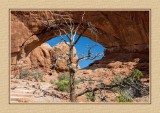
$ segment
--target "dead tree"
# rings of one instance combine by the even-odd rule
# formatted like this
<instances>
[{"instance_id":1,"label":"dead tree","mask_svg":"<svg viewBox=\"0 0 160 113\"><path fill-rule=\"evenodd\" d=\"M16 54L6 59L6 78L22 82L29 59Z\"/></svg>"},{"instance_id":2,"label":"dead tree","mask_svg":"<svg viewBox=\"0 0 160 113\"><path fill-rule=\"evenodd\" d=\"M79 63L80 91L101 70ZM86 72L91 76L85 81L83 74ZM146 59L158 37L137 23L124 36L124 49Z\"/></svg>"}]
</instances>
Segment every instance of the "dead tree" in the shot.
<instances>
[{"instance_id":1,"label":"dead tree","mask_svg":"<svg viewBox=\"0 0 160 113\"><path fill-rule=\"evenodd\" d=\"M95 38L97 38L99 34L103 34L109 37L110 38L114 38L118 40L120 40L120 39L105 32L93 25L92 23L85 20L85 12L83 13L79 22L75 22L74 18L72 18L72 15L68 13L63 14L60 12L52 12L51 10L51 13L54 13L54 20L50 20L46 19L47 20L43 23L47 23L47 28L44 29L40 34L36 34L38 37L41 33L46 32L52 30L54 31L56 35L61 37L62 41L65 42L66 45L68 45L69 49L67 63L67 65L69 69L70 79L69 78L70 88L70 100L71 102L75 102L77 97L82 95L88 92L92 92L104 90L113 90L111 89L115 87L119 87L123 84L106 85L102 83L97 86L98 87L93 88L89 87L87 88L83 91L77 94L75 92L75 76L76 68L77 66L78 68L78 64L81 60L85 60L89 59L92 60L100 56L102 56L102 54L94 54L92 51L92 49L97 45L90 46L88 50L88 54L86 55L82 55L82 57L78 59L76 63L76 67L75 67L73 66L73 62L72 60L74 56L73 51L73 47L79 42L80 38L84 35L86 31L89 31L97 37ZM106 101L106 96L101 94L100 98L102 101ZM124 83L135 89L138 88L133 85L125 82ZM64 34L66 36L69 41L69 42L64 38ZM139 89L136 90L142 90L143 88ZM78 37L75 36L78 34ZM55 65L54 68L55 70ZM57 58L56 59L57 61Z\"/></svg>"},{"instance_id":2,"label":"dead tree","mask_svg":"<svg viewBox=\"0 0 160 113\"><path fill-rule=\"evenodd\" d=\"M81 17L81 21L77 24L72 17L72 15L68 14L63 15L61 14L54 14L55 16L55 20L54 27L56 26L58 32L57 36L60 36L63 42L65 42L66 45L68 45L69 49L67 64L67 65L69 69L70 79L69 78L70 88L70 100L71 102L75 102L76 101L75 84L75 75L76 69L78 66L78 64L81 60L92 59L92 60L103 54L93 54L91 50L97 45L90 46L88 50L88 54L87 56L83 56L77 60L76 65L76 67L73 66L73 62L72 60L74 56L73 52L73 48L78 42L82 36L87 30L91 32L91 33L96 35L97 38L97 36L98 30L96 29L94 25L89 22L85 21L84 16L85 18L85 12L84 12ZM47 28L53 27L53 25L47 20L49 27ZM69 42L67 42L63 36L65 35L68 38ZM78 34L78 37L75 36ZM55 24L56 23L58 24Z\"/></svg>"}]
</instances>

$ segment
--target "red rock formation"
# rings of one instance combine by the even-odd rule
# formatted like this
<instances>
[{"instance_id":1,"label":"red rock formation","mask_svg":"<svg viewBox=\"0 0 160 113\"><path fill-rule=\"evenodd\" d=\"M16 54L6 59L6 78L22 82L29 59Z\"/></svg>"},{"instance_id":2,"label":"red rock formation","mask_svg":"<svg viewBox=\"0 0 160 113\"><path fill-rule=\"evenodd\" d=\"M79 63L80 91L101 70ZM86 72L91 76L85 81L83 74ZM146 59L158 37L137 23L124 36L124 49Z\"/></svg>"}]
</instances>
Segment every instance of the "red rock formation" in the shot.
<instances>
[{"instance_id":1,"label":"red rock formation","mask_svg":"<svg viewBox=\"0 0 160 113\"><path fill-rule=\"evenodd\" d=\"M36 68L39 67L44 69L47 70L50 68L51 64L51 59L50 61L51 57L49 51L52 49L49 44L45 43L43 44L37 48L32 51L30 55L30 59L32 68Z\"/></svg>"},{"instance_id":2,"label":"red rock formation","mask_svg":"<svg viewBox=\"0 0 160 113\"><path fill-rule=\"evenodd\" d=\"M145 56L149 56L149 11L95 11L97 12L91 11L87 11L85 14L85 20L94 24L96 28L104 32L104 34L99 34L99 37L96 39L94 35L90 31L85 32L84 36L86 36L93 40L97 41L105 47L107 48L105 58L103 58L103 64L105 65L104 61L108 63L113 60L117 61L129 58L130 53L134 58L127 60L133 60L140 57L140 61L149 61L149 58ZM70 13L76 23L78 23L83 13L82 11L75 12L75 11L68 12L48 11L11 11L11 64L12 66L23 57L27 57L34 49L51 38L56 36L54 29L47 30L47 19L54 23L55 14L66 14ZM41 61L37 56L38 62L35 60L32 61L39 63L43 65L45 64L45 61ZM100 67L103 65L101 61Z\"/></svg>"},{"instance_id":3,"label":"red rock formation","mask_svg":"<svg viewBox=\"0 0 160 113\"><path fill-rule=\"evenodd\" d=\"M149 39L149 12L147 11L100 11L96 12L92 11L87 11L85 16L85 20L92 23L93 24L99 29L100 29L106 33L101 35L97 38L98 42L105 46L105 47L114 49L123 50L125 49L131 51L141 51L145 49L148 49ZM53 12L37 11L12 11L11 14L11 37L12 41L12 45L13 49L11 50L12 52L17 48L16 52L20 50L21 46L24 42L25 41L33 38L32 34L33 35L39 36L39 40L35 38L34 44L32 39L28 44L29 47L33 46L37 46L35 44L43 43L56 35L54 30L46 31L42 33L41 32L45 29L47 28L47 23L46 19L51 20L54 22L54 17L57 12ZM81 16L83 12L80 11L76 12L72 11L74 12L59 12L62 13L71 13L74 19L76 20L75 23L78 23L81 18ZM95 36L88 31L83 35L85 35L92 39L93 40L95 40ZM17 38L21 40L18 44L14 45L15 43L15 39L18 39Z\"/></svg>"},{"instance_id":4,"label":"red rock formation","mask_svg":"<svg viewBox=\"0 0 160 113\"><path fill-rule=\"evenodd\" d=\"M68 71L68 68L67 63L69 47L63 41L52 48L49 44L45 43L41 45L36 48L31 52L27 55L27 57L22 58L19 60L18 60L16 65L12 65L11 72L12 70L12 74L19 74L19 70L20 71L23 69L27 68L32 70L37 69L41 69L46 73L50 73L51 68L56 62L55 69L57 72ZM76 61L78 60L78 56L76 54L76 50L74 47L73 52L75 55L73 59L73 66L76 66ZM53 61L53 58L56 58L56 56L58 56L56 60L57 61Z\"/></svg>"},{"instance_id":5,"label":"red rock formation","mask_svg":"<svg viewBox=\"0 0 160 113\"><path fill-rule=\"evenodd\" d=\"M45 72L47 72L49 69L51 65L51 61L50 52L49 54L50 49L52 49L49 44L45 43L43 44L40 46L39 46L36 48L26 56L20 55L23 57L19 59L16 63L11 65L11 74L14 74L19 75L20 71L26 68L29 69L36 69L40 68ZM26 54L24 53L23 53L24 55Z\"/></svg>"},{"instance_id":6,"label":"red rock formation","mask_svg":"<svg viewBox=\"0 0 160 113\"><path fill-rule=\"evenodd\" d=\"M54 62L51 64L55 64L56 62L55 69L58 71L68 71L67 61L68 59L69 50L69 46L67 45L63 42L60 43L56 45L50 50L51 58L51 60ZM73 64L74 62L75 64L72 65L76 67L76 61L78 60L78 57L76 53L76 49L74 47L73 50L74 58L72 60ZM56 60L53 60L54 59Z\"/></svg>"}]
</instances>

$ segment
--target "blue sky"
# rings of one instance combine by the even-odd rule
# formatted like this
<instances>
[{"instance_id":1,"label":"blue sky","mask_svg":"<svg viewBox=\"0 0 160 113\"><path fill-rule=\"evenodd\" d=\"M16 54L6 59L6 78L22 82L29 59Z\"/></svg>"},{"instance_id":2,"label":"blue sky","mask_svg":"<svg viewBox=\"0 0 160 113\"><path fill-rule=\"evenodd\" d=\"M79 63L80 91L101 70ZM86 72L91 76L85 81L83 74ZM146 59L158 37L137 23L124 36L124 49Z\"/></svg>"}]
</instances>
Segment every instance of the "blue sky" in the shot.
<instances>
[{"instance_id":1,"label":"blue sky","mask_svg":"<svg viewBox=\"0 0 160 113\"><path fill-rule=\"evenodd\" d=\"M87 55L88 53L88 48L94 45L94 44L98 45L96 46L92 49L92 52L96 54L97 53L101 53L102 55L104 51L104 47L98 43L93 41L94 40L90 40L89 38L82 36L78 42L75 46L77 53L77 54L79 58L83 56L81 56L82 54ZM96 59L92 60L84 60L79 63L79 66L82 68L86 67L90 64L96 60L98 60L102 58L103 57L97 57ZM48 44L52 47L62 41L61 38L62 37L57 36L57 37L50 39L52 40L47 41ZM69 42L69 41L65 35L62 35L67 42ZM78 35L74 36L77 38Z\"/></svg>"}]
</instances>

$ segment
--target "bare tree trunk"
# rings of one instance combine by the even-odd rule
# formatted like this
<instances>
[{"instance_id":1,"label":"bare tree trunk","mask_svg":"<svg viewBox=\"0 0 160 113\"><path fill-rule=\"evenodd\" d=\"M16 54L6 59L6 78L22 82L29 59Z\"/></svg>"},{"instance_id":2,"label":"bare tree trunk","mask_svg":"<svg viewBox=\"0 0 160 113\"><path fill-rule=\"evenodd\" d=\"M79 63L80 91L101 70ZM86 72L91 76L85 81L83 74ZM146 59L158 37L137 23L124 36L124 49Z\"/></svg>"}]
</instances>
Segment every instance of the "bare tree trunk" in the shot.
<instances>
[{"instance_id":1,"label":"bare tree trunk","mask_svg":"<svg viewBox=\"0 0 160 113\"><path fill-rule=\"evenodd\" d=\"M69 81L70 85L70 100L71 102L75 102L76 101L75 86L75 74L76 70L75 67L71 67L73 66L73 64L72 60L74 56L73 55L73 48L78 42L84 33L88 30L92 33L97 35L99 29L98 29L90 22L85 21L84 19L85 11L82 15L81 20L77 25L76 23L70 14L62 15L60 14L56 14L54 18L56 20L54 20L55 22L53 23L48 21L48 18L47 20L48 26L46 31L51 28L57 31L58 29L59 33L60 38L61 36L62 41L64 41L67 46L68 44L69 50L68 58L67 62L67 65L69 69L70 77ZM90 47L88 51L88 55L78 59L76 63L77 63L76 66L77 68L79 61L83 60L87 60L88 59L92 60L99 56L100 56L100 54L92 55L92 51L91 50L95 45L91 47ZM63 36L62 34L65 34L69 41L69 44L68 42ZM79 29L79 34L77 38L75 38L75 36L77 33ZM103 32L101 31L103 34L104 32L103 30ZM53 69L55 69L54 67Z\"/></svg>"},{"instance_id":2,"label":"bare tree trunk","mask_svg":"<svg viewBox=\"0 0 160 113\"><path fill-rule=\"evenodd\" d=\"M75 80L74 73L71 72L70 75L70 98L71 102L75 102L76 101L75 88L75 83L74 80L75 82L74 78Z\"/></svg>"},{"instance_id":3,"label":"bare tree trunk","mask_svg":"<svg viewBox=\"0 0 160 113\"><path fill-rule=\"evenodd\" d=\"M73 46L72 43L69 47L69 64L70 62L69 66L70 78L70 82L69 80L70 84L70 100L71 102L75 102L76 101L75 88L75 79L74 81L75 77L74 76L75 72L73 72L72 62L73 56Z\"/></svg>"}]
</instances>

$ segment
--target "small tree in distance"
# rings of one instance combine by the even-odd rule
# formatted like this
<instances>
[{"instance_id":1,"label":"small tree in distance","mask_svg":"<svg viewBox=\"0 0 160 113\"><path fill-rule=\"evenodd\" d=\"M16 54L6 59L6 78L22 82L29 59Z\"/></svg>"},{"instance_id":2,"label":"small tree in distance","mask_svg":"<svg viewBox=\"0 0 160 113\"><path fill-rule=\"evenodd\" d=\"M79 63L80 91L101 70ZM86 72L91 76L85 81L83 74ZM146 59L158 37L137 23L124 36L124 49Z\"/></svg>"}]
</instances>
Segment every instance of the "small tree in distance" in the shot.
<instances>
[{"instance_id":1,"label":"small tree in distance","mask_svg":"<svg viewBox=\"0 0 160 113\"><path fill-rule=\"evenodd\" d=\"M88 30L97 37L98 31L94 25L89 22L85 21L84 16L85 18L85 12L84 12L81 17L81 21L77 24L74 20L70 14L64 14L66 15L58 14L54 14L55 16L55 23L50 23L47 19L48 24L48 28L54 26L57 30L59 34L56 35L59 36L60 36L63 42L65 42L66 45L68 45L69 49L67 64L67 65L69 69L69 73L70 77L69 79L70 89L69 94L70 92L70 100L71 102L75 102L76 101L75 84L75 75L76 69L77 68L80 61L82 60L86 60L88 59L93 60L98 57L101 56L103 56L104 55L99 53L97 54L92 53L92 49L97 45L93 45L89 47L87 55L83 55L80 59L79 57L76 63L76 67L74 65L73 67L73 62L72 60L74 56L73 52L73 48L78 42L84 33ZM69 41L68 43L64 36L66 36ZM77 33L79 35L76 37ZM59 57L61 57L60 55Z\"/></svg>"}]
</instances>

